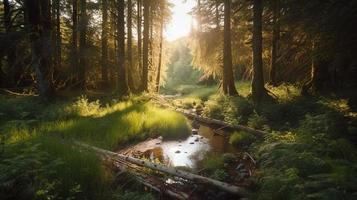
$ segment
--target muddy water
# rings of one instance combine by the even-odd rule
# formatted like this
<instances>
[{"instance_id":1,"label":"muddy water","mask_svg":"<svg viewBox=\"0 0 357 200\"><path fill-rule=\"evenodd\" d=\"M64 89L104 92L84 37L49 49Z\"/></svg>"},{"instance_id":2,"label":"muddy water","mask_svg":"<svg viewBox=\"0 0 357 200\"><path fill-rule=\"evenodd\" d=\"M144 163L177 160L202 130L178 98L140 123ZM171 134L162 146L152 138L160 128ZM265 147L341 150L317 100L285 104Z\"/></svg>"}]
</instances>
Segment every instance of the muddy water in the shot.
<instances>
[{"instance_id":1,"label":"muddy water","mask_svg":"<svg viewBox=\"0 0 357 200\"><path fill-rule=\"evenodd\" d=\"M192 168L196 168L198 166L199 162L203 160L206 154L209 152L221 153L235 151L228 143L228 139L220 135L214 133L212 129L206 126L201 125L198 131L198 135L192 135L184 140L180 141L165 141L158 145L162 148L163 158L165 163L171 166L183 166Z\"/></svg>"}]
</instances>

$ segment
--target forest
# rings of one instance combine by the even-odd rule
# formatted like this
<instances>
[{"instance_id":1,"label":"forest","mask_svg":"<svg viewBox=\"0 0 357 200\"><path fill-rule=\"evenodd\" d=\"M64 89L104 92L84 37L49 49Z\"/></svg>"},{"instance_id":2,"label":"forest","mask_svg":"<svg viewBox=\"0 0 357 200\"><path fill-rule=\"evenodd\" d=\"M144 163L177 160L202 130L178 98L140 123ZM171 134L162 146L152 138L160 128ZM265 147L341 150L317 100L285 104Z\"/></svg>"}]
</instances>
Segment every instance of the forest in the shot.
<instances>
[{"instance_id":1,"label":"forest","mask_svg":"<svg viewBox=\"0 0 357 200\"><path fill-rule=\"evenodd\" d=\"M296 199L357 200L357 1L353 0L0 0L0 199L71 200L77 199L96 200L142 200L167 199L218 200L242 199L275 200Z\"/></svg>"}]
</instances>

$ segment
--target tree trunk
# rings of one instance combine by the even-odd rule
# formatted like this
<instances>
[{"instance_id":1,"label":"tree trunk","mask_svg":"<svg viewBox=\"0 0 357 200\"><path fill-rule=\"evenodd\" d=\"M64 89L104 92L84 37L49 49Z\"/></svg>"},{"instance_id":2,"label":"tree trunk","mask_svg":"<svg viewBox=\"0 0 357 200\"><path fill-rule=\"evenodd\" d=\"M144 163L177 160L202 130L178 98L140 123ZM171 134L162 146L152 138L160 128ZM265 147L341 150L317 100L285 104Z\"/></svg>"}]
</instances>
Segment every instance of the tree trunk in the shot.
<instances>
[{"instance_id":1,"label":"tree trunk","mask_svg":"<svg viewBox=\"0 0 357 200\"><path fill-rule=\"evenodd\" d=\"M142 35L141 37L142 29L142 2L141 0L137 0L137 29L138 45L137 44L138 52L138 66L140 74L143 74L142 69L142 60L143 62L142 53Z\"/></svg>"},{"instance_id":2,"label":"tree trunk","mask_svg":"<svg viewBox=\"0 0 357 200\"><path fill-rule=\"evenodd\" d=\"M216 16L215 22L216 20L215 24L216 22L216 29L219 30L220 26L219 25L220 21L219 10L219 3L221 3L217 0L215 0L215 16L216 14L215 18Z\"/></svg>"},{"instance_id":3,"label":"tree trunk","mask_svg":"<svg viewBox=\"0 0 357 200\"><path fill-rule=\"evenodd\" d=\"M224 3L224 33L224 39L223 62L223 90L224 94L229 95L238 95L238 93L235 87L234 79L233 75L232 62L231 41L231 27L230 22L231 24L231 0L225 0Z\"/></svg>"},{"instance_id":4,"label":"tree trunk","mask_svg":"<svg viewBox=\"0 0 357 200\"><path fill-rule=\"evenodd\" d=\"M44 99L48 101L52 94L51 80L49 78L51 77L50 72L52 58L51 35L52 28L51 19L50 0L44 0L42 1L38 0L25 0L25 6L27 14L27 20L30 27L30 33L32 33L30 37L31 43L32 65L35 71L38 85L39 95Z\"/></svg>"},{"instance_id":5,"label":"tree trunk","mask_svg":"<svg viewBox=\"0 0 357 200\"><path fill-rule=\"evenodd\" d=\"M258 104L266 97L268 96L267 91L264 86L263 70L262 53L262 0L254 0L253 3L253 68L252 91L252 97L254 102Z\"/></svg>"},{"instance_id":6,"label":"tree trunk","mask_svg":"<svg viewBox=\"0 0 357 200\"><path fill-rule=\"evenodd\" d=\"M277 86L276 74L276 70L277 66L278 65L277 60L279 53L279 49L280 29L279 19L280 15L280 0L274 0L273 5L273 30L272 37L271 56L270 75L270 84L273 86Z\"/></svg>"},{"instance_id":7,"label":"tree trunk","mask_svg":"<svg viewBox=\"0 0 357 200\"><path fill-rule=\"evenodd\" d=\"M102 79L104 85L107 86L108 80L108 70L107 72L108 66L108 4L107 0L102 0L102 58L101 62L102 61L101 65L102 65L101 71Z\"/></svg>"},{"instance_id":8,"label":"tree trunk","mask_svg":"<svg viewBox=\"0 0 357 200\"><path fill-rule=\"evenodd\" d=\"M16 44L11 44L11 47L7 49L6 53L7 61L7 65L9 69L9 76L5 82L8 87L13 87L17 85L16 83L19 76L18 73L19 75L18 65L16 65ZM11 30L12 23L11 22L11 7L9 1L10 0L5 0L3 1L4 11L4 19L3 19L5 31L6 34L10 34Z\"/></svg>"},{"instance_id":9,"label":"tree trunk","mask_svg":"<svg viewBox=\"0 0 357 200\"><path fill-rule=\"evenodd\" d=\"M56 48L57 66L55 67L60 68L61 68L61 62L62 64L61 55L61 42L62 44L61 31L60 14L60 0L56 0Z\"/></svg>"},{"instance_id":10,"label":"tree trunk","mask_svg":"<svg viewBox=\"0 0 357 200\"><path fill-rule=\"evenodd\" d=\"M118 3L118 31L118 94L122 96L128 94L128 87L126 71L125 62L125 30L124 13L125 5L124 0L119 0Z\"/></svg>"},{"instance_id":11,"label":"tree trunk","mask_svg":"<svg viewBox=\"0 0 357 200\"><path fill-rule=\"evenodd\" d=\"M160 85L161 70L162 60L163 43L163 37L164 21L164 15L162 6L161 8L161 12L160 29L160 35L159 50L158 67L157 71L156 84L156 92L159 93Z\"/></svg>"},{"instance_id":12,"label":"tree trunk","mask_svg":"<svg viewBox=\"0 0 357 200\"><path fill-rule=\"evenodd\" d=\"M87 43L86 39L87 31L88 17L86 11L87 4L86 0L80 0L80 22L79 29L80 33L79 44L79 52L80 56L79 61L79 71L78 75L79 87L80 89L85 90L86 78L85 79L86 74L87 58L86 60L87 54Z\"/></svg>"},{"instance_id":13,"label":"tree trunk","mask_svg":"<svg viewBox=\"0 0 357 200\"><path fill-rule=\"evenodd\" d=\"M319 40L316 39L312 41L312 45L311 52L312 52L311 59L311 72L310 81L305 84L302 88L302 95L315 94L321 93L325 92L332 87L329 83L329 76L328 67L329 63L325 60L322 59L317 55L320 49L318 44Z\"/></svg>"},{"instance_id":14,"label":"tree trunk","mask_svg":"<svg viewBox=\"0 0 357 200\"><path fill-rule=\"evenodd\" d=\"M149 22L150 2L145 0L143 1L144 9L144 22L143 41L143 72L142 77L143 75L142 84L142 91L148 91L148 76L149 54Z\"/></svg>"},{"instance_id":15,"label":"tree trunk","mask_svg":"<svg viewBox=\"0 0 357 200\"><path fill-rule=\"evenodd\" d=\"M72 0L72 40L71 55L72 73L72 81L78 81L78 75L77 77L78 72L77 67L78 69L78 43L77 45L78 37L78 1L76 0Z\"/></svg>"},{"instance_id":16,"label":"tree trunk","mask_svg":"<svg viewBox=\"0 0 357 200\"><path fill-rule=\"evenodd\" d=\"M127 58L128 62L127 73L129 89L132 91L135 91L133 79L133 74L132 49L132 6L132 1L130 0L127 1L128 6L127 11L127 35L128 33L127 40Z\"/></svg>"}]
</instances>

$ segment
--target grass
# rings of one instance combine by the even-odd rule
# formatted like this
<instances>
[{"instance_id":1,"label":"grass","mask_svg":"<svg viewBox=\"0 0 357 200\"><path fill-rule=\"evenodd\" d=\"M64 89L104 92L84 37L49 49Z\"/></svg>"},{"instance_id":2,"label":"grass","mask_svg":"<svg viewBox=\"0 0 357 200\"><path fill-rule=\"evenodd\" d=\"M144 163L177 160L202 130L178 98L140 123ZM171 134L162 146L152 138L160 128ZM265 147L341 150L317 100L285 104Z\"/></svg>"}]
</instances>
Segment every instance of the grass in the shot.
<instances>
[{"instance_id":1,"label":"grass","mask_svg":"<svg viewBox=\"0 0 357 200\"><path fill-rule=\"evenodd\" d=\"M145 139L149 137L163 136L165 138L176 138L189 134L189 127L184 117L172 111L156 108L144 99L136 97L121 102L111 101L104 105L98 100L90 101L83 96L73 102L63 101L44 105L35 97L9 98L1 95L0 108L0 130L4 151L0 153L0 158L7 161L0 164L0 171L4 172L12 168L16 173L0 176L0 193L0 199L25 198L50 198L99 199L113 199L116 194L112 189L114 181L112 171L102 165L98 158L92 152L80 151L71 143L74 139L107 149L114 150L136 141ZM138 194L129 192L127 196L141 196ZM17 187L19 191L27 192L16 192ZM27 154L23 151L31 151ZM32 146L37 149L31 150ZM23 180L22 176L28 177ZM29 166L25 170L24 166ZM21 185L22 187L14 186Z\"/></svg>"}]
</instances>

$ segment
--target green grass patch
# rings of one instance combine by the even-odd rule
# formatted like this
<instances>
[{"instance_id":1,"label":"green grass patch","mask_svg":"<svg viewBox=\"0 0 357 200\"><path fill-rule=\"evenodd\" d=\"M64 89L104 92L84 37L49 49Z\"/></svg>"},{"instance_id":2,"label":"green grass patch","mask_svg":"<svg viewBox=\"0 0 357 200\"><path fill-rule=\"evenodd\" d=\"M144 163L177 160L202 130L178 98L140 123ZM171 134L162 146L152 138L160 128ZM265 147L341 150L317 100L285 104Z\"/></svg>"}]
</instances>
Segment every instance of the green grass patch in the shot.
<instances>
[{"instance_id":1,"label":"green grass patch","mask_svg":"<svg viewBox=\"0 0 357 200\"><path fill-rule=\"evenodd\" d=\"M2 161L0 165L0 199L112 199L115 195L112 189L113 176L110 171L104 167L99 159L93 152L81 151L71 141L76 140L107 149L114 150L135 141L143 140L149 137L163 136L165 138L178 138L189 134L189 125L184 117L175 112L155 107L139 97L135 97L126 101L120 102L112 101L103 106L98 100L91 101L82 96L72 103L66 101L49 104L43 104L35 98L20 98L16 99L0 97L4 100L0 102L1 123L0 129L1 139L4 144L1 146L0 157ZM14 173L7 173L10 169ZM27 102L31 99L31 103Z\"/></svg>"}]
</instances>

